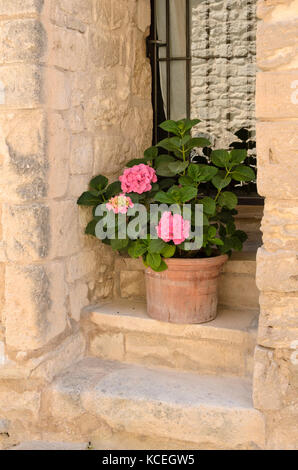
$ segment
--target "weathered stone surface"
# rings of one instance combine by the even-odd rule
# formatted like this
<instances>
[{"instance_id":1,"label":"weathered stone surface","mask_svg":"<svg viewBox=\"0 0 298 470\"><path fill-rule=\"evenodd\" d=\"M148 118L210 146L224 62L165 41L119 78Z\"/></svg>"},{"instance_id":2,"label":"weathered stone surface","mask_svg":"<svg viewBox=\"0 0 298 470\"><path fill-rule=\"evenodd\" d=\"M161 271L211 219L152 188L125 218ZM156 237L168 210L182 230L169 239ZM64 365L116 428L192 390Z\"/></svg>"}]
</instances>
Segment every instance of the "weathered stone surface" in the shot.
<instances>
[{"instance_id":1,"label":"weathered stone surface","mask_svg":"<svg viewBox=\"0 0 298 470\"><path fill-rule=\"evenodd\" d=\"M39 199L45 197L47 192L46 177L48 165L46 150L46 117L44 111L40 110L30 110L26 111L18 111L4 112L0 114L0 121L2 133L1 140L1 150L3 157L3 166L0 175L0 199L7 200L11 203L14 201L27 201Z\"/></svg>"},{"instance_id":2,"label":"weathered stone surface","mask_svg":"<svg viewBox=\"0 0 298 470\"><path fill-rule=\"evenodd\" d=\"M40 402L41 394L36 391L15 391L9 388L3 388L3 386L0 390L0 410L1 416L10 419L19 419L20 413L24 417L33 419L37 420L40 408Z\"/></svg>"},{"instance_id":3,"label":"weathered stone surface","mask_svg":"<svg viewBox=\"0 0 298 470\"><path fill-rule=\"evenodd\" d=\"M87 42L86 37L79 32L73 30L62 28L52 25L52 27L48 29L48 45L45 58L49 64L59 67L63 70L74 71L85 70L87 62L88 53L87 52Z\"/></svg>"},{"instance_id":4,"label":"weathered stone surface","mask_svg":"<svg viewBox=\"0 0 298 470\"><path fill-rule=\"evenodd\" d=\"M64 267L63 263L58 261L46 264L26 266L18 266L10 265L6 267L6 277L5 294L6 300L4 316L5 320L6 336L6 341L7 345L18 350L28 350L37 349L41 347L64 330L66 326L66 313L65 300L67 292L64 276Z\"/></svg>"},{"instance_id":5,"label":"weathered stone surface","mask_svg":"<svg viewBox=\"0 0 298 470\"><path fill-rule=\"evenodd\" d=\"M275 199L267 198L264 211L264 215L261 228L263 232L263 241L265 249L272 252L279 250L298 251L298 226L297 222L298 212L298 199L289 200Z\"/></svg>"},{"instance_id":6,"label":"weathered stone surface","mask_svg":"<svg viewBox=\"0 0 298 470\"><path fill-rule=\"evenodd\" d=\"M296 292L298 289L298 256L297 252L293 251L280 250L274 253L268 252L263 248L259 248L257 255L257 269L256 278L258 290L272 292L270 291L283 292Z\"/></svg>"},{"instance_id":7,"label":"weathered stone surface","mask_svg":"<svg viewBox=\"0 0 298 470\"><path fill-rule=\"evenodd\" d=\"M285 121L281 122L258 122L257 127L257 142L258 164L258 178L257 183L258 187L258 191L262 196L277 198L278 200L287 199L298 198L298 191L296 182L298 177L298 172L296 162L298 147L298 123L295 121Z\"/></svg>"},{"instance_id":8,"label":"weathered stone surface","mask_svg":"<svg viewBox=\"0 0 298 470\"><path fill-rule=\"evenodd\" d=\"M10 261L25 262L37 261L47 257L49 253L50 243L50 216L49 207L45 205L35 204L25 206L21 205L4 205L3 210L3 214L6 220L5 226L4 237L6 241L6 252Z\"/></svg>"},{"instance_id":9,"label":"weathered stone surface","mask_svg":"<svg viewBox=\"0 0 298 470\"><path fill-rule=\"evenodd\" d=\"M9 107L25 109L28 108L34 108L42 103L42 70L40 66L26 64L26 65L19 64L15 65L4 66L0 68L0 80L3 84L4 90L3 102L1 102L1 105L5 105Z\"/></svg>"},{"instance_id":10,"label":"weathered stone surface","mask_svg":"<svg viewBox=\"0 0 298 470\"><path fill-rule=\"evenodd\" d=\"M75 320L79 322L82 309L89 304L88 293L88 287L86 282L81 282L79 281L70 286L69 292L70 300L70 316Z\"/></svg>"},{"instance_id":11,"label":"weathered stone surface","mask_svg":"<svg viewBox=\"0 0 298 470\"><path fill-rule=\"evenodd\" d=\"M145 284L144 277L140 276L139 272L129 271L120 271L120 292L122 298L131 298L129 297L141 298L145 296Z\"/></svg>"},{"instance_id":12,"label":"weathered stone surface","mask_svg":"<svg viewBox=\"0 0 298 470\"><path fill-rule=\"evenodd\" d=\"M39 21L32 19L21 19L19 20L13 20L1 23L0 36L1 57L0 62L2 64L6 64L18 62L38 62L44 50L46 40L42 25Z\"/></svg>"},{"instance_id":13,"label":"weathered stone surface","mask_svg":"<svg viewBox=\"0 0 298 470\"><path fill-rule=\"evenodd\" d=\"M80 246L79 244L78 221L78 209L75 201L71 200L64 200L60 201L56 201L51 204L51 227L53 235L51 239L51 254L53 257L68 256L79 251Z\"/></svg>"},{"instance_id":14,"label":"weathered stone surface","mask_svg":"<svg viewBox=\"0 0 298 470\"><path fill-rule=\"evenodd\" d=\"M92 250L87 252L81 252L75 255L71 256L67 262L67 278L69 282L73 282L80 279L94 271L96 267L96 259Z\"/></svg>"},{"instance_id":15,"label":"weathered stone surface","mask_svg":"<svg viewBox=\"0 0 298 470\"><path fill-rule=\"evenodd\" d=\"M49 108L55 110L66 110L70 107L71 91L70 81L67 74L65 72L52 68L46 71L44 79L44 88L46 89L45 100Z\"/></svg>"},{"instance_id":16,"label":"weathered stone surface","mask_svg":"<svg viewBox=\"0 0 298 470\"><path fill-rule=\"evenodd\" d=\"M33 450L38 451L80 451L88 449L88 443L81 443L59 442L35 441L27 441L20 444L16 446L10 448L9 450L18 451L18 450L23 451Z\"/></svg>"},{"instance_id":17,"label":"weathered stone surface","mask_svg":"<svg viewBox=\"0 0 298 470\"><path fill-rule=\"evenodd\" d=\"M50 197L59 198L65 196L68 187L69 179L69 169L70 147L70 135L65 122L60 113L51 113L48 119L48 136L49 140L48 145L49 174L48 177L49 195Z\"/></svg>"},{"instance_id":18,"label":"weathered stone surface","mask_svg":"<svg viewBox=\"0 0 298 470\"><path fill-rule=\"evenodd\" d=\"M296 343L298 336L298 328L297 324L298 314L298 294L296 293L291 294L269 293L261 293L260 300L261 311L260 313L258 335L258 344L271 348L286 348L291 349Z\"/></svg>"},{"instance_id":19,"label":"weathered stone surface","mask_svg":"<svg viewBox=\"0 0 298 470\"><path fill-rule=\"evenodd\" d=\"M0 0L0 15L4 16L11 15L11 16L21 14L36 13L40 12L44 2L44 0Z\"/></svg>"},{"instance_id":20,"label":"weathered stone surface","mask_svg":"<svg viewBox=\"0 0 298 470\"><path fill-rule=\"evenodd\" d=\"M173 371L157 370L91 359L86 359L52 384L51 401L56 404L51 413L63 420L71 412L73 419L85 410L106 421L114 432L124 431L139 435L147 435L187 442L196 442L199 448L228 449L264 447L264 424L261 414L252 409L248 383L239 379L203 376Z\"/></svg>"},{"instance_id":21,"label":"weathered stone surface","mask_svg":"<svg viewBox=\"0 0 298 470\"><path fill-rule=\"evenodd\" d=\"M256 114L259 119L274 119L293 118L297 117L297 90L298 72L294 70L286 72L260 72L257 74L256 103ZM274 101L274 106L271 105Z\"/></svg>"},{"instance_id":22,"label":"weathered stone surface","mask_svg":"<svg viewBox=\"0 0 298 470\"><path fill-rule=\"evenodd\" d=\"M72 137L71 146L70 166L70 170L71 174L88 174L92 173L93 165L93 145L91 136L84 135L79 134Z\"/></svg>"},{"instance_id":23,"label":"weathered stone surface","mask_svg":"<svg viewBox=\"0 0 298 470\"><path fill-rule=\"evenodd\" d=\"M258 53L257 58L259 67L264 70L276 69L280 70L295 69L298 62L298 41L297 37L298 19L298 14L297 18L293 18L292 21L283 21L272 23L268 23L264 22L259 24L258 29Z\"/></svg>"},{"instance_id":24,"label":"weathered stone surface","mask_svg":"<svg viewBox=\"0 0 298 470\"><path fill-rule=\"evenodd\" d=\"M254 405L257 409L266 410L280 410L285 407L297 404L297 362L293 361L293 354L291 350L271 350L258 346L255 351L254 386L253 393Z\"/></svg>"},{"instance_id":25,"label":"weathered stone surface","mask_svg":"<svg viewBox=\"0 0 298 470\"><path fill-rule=\"evenodd\" d=\"M63 341L55 348L51 351L35 359L31 359L28 363L27 368L28 366L32 370L31 377L36 378L43 379L51 383L55 376L61 373L71 365L83 358L86 346L85 339L82 334L79 332L70 336Z\"/></svg>"},{"instance_id":26,"label":"weathered stone surface","mask_svg":"<svg viewBox=\"0 0 298 470\"><path fill-rule=\"evenodd\" d=\"M167 323L162 323L152 319L147 316L145 303L138 301L131 301L116 300L106 303L92 311L90 319L98 326L98 331L91 333L90 338L91 354L101 358L122 360L126 362L169 367L178 369L199 371L203 373L234 374L241 375L250 374L256 335L256 314L251 311L228 310L220 309L218 317L213 321L206 324L196 325L182 325ZM124 335L125 349L116 347L116 342L120 344Z\"/></svg>"}]
</instances>

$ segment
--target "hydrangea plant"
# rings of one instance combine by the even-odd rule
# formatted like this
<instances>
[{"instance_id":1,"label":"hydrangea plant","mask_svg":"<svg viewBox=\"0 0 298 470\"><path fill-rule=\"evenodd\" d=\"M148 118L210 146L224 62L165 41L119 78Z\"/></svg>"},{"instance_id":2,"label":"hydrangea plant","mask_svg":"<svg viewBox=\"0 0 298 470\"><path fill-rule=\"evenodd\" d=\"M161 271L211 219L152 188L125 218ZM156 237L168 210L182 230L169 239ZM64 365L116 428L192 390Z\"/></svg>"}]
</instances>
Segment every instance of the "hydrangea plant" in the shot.
<instances>
[{"instance_id":1,"label":"hydrangea plant","mask_svg":"<svg viewBox=\"0 0 298 470\"><path fill-rule=\"evenodd\" d=\"M121 253L136 258L142 257L144 264L159 272L167 269L166 259L171 257L182 258L198 258L215 256L221 254L231 254L233 250L241 251L247 236L243 231L237 230L235 223L236 208L238 200L234 192L226 189L233 180L239 182L250 182L255 180L255 174L252 168L245 164L247 149L210 149L210 143L205 137L193 137L190 130L200 122L198 119L184 119L177 121L167 120L159 126L170 135L156 145L145 150L143 157L129 161L119 180L110 184L105 176L99 175L92 179L88 191L83 193L78 200L78 205L93 206L93 216L86 228L86 234L96 236L96 225L102 218L95 213L98 205L105 204L107 209L116 215L116 238L112 239L107 238L102 241ZM130 210L137 202L148 207L152 203L161 203L181 206L187 202L193 209L196 204L201 204L203 208L203 244L198 250L187 250L184 242L189 236L193 221L186 220L180 215L166 210L161 216L156 228L157 238L148 236L134 240L117 236L120 230L118 218L119 214L126 214L126 219L130 218ZM208 149L206 163L197 163L192 159L193 150L198 148Z\"/></svg>"}]
</instances>

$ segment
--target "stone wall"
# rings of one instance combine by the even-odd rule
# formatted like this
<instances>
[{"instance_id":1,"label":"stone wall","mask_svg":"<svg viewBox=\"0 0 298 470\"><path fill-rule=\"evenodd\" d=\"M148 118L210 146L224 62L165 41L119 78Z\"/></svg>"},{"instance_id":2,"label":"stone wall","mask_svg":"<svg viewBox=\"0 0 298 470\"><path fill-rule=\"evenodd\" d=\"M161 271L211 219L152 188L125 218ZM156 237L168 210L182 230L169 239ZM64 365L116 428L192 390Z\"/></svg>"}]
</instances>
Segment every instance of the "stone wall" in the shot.
<instances>
[{"instance_id":1,"label":"stone wall","mask_svg":"<svg viewBox=\"0 0 298 470\"><path fill-rule=\"evenodd\" d=\"M257 260L257 283L260 290L260 321L258 343L255 353L254 398L255 407L263 411L267 419L267 447L278 449L295 448L297 443L298 401L298 330L297 326L298 310L298 171L297 161L298 143L298 52L297 44L298 0L258 0L258 15L261 20L258 27L257 46L257 57L259 70L257 78L257 111L258 189L260 194L266 197L264 218L262 223L263 239L263 247L259 249Z\"/></svg>"},{"instance_id":2,"label":"stone wall","mask_svg":"<svg viewBox=\"0 0 298 470\"><path fill-rule=\"evenodd\" d=\"M86 188L91 177L101 172L113 177L117 176L126 160L140 156L151 143L151 117L150 66L147 59L145 38L148 33L150 20L150 8L148 0L0 0L0 211L2 223L0 233L0 381L0 419L18 420L15 430L22 428L22 412L31 422L31 431L38 421L41 387L63 368L83 356L85 345L79 326L81 308L113 294L112 276L114 257L104 246L84 235L84 227L90 215L89 211L76 205L77 198Z\"/></svg>"},{"instance_id":3,"label":"stone wall","mask_svg":"<svg viewBox=\"0 0 298 470\"><path fill-rule=\"evenodd\" d=\"M231 0L227 1L219 0L192 0L192 115L201 119L200 130L214 136L218 145L226 145L232 142L232 134L242 127L246 127L255 133L255 79L256 67L255 62L256 0Z\"/></svg>"}]
</instances>

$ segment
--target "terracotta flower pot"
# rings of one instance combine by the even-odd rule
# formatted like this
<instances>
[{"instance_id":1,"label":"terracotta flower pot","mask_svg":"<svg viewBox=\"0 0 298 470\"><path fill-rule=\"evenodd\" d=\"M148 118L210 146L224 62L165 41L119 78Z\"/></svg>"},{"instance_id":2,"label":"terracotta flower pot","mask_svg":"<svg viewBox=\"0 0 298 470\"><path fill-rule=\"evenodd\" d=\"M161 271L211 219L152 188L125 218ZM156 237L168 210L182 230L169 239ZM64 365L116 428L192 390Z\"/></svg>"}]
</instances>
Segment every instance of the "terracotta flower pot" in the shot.
<instances>
[{"instance_id":1,"label":"terracotta flower pot","mask_svg":"<svg viewBox=\"0 0 298 470\"><path fill-rule=\"evenodd\" d=\"M211 321L216 317L217 313L218 291L218 279L223 265L229 257L225 255L200 259L179 259L173 258L165 260L168 266L167 270L159 273L154 271L149 268L145 270L147 298L147 311L149 316L157 320L176 323L199 323Z\"/></svg>"}]
</instances>

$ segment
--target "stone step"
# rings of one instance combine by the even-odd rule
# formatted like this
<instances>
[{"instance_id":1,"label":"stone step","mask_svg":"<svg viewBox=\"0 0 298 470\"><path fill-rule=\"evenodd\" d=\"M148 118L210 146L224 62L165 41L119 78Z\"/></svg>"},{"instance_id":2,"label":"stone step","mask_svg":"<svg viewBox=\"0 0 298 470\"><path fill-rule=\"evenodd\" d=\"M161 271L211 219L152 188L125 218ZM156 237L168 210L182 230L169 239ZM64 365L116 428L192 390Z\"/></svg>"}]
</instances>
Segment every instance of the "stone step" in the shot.
<instances>
[{"instance_id":1,"label":"stone step","mask_svg":"<svg viewBox=\"0 0 298 470\"><path fill-rule=\"evenodd\" d=\"M256 252L243 252L241 253L234 253L224 267L219 282L219 304L226 307L234 308L259 310L259 292L256 286L255 278L256 268ZM144 269L143 263L138 259L136 260L131 258L117 257L115 265L115 296L119 298L141 299L145 299L146 294L145 290Z\"/></svg>"},{"instance_id":2,"label":"stone step","mask_svg":"<svg viewBox=\"0 0 298 470\"><path fill-rule=\"evenodd\" d=\"M89 340L89 355L112 360L116 360L128 363L138 363L149 366L158 366L193 371L206 374L213 374L247 376L252 374L254 348L256 343L257 325L258 314L251 310L243 311L220 308L217 319L207 323L187 325L161 322L152 319L147 316L145 302L128 300L113 300L90 310L84 326Z\"/></svg>"},{"instance_id":3,"label":"stone step","mask_svg":"<svg viewBox=\"0 0 298 470\"><path fill-rule=\"evenodd\" d=\"M165 449L179 448L184 449L255 449L264 447L264 423L262 415L252 405L250 380L231 377L207 376L178 371L150 368L93 358L86 358L73 366L51 384L43 396L43 406L47 413L46 428L47 433L56 430L66 440L77 440L91 442L91 447L106 449L123 449L149 448L157 442Z\"/></svg>"},{"instance_id":4,"label":"stone step","mask_svg":"<svg viewBox=\"0 0 298 470\"><path fill-rule=\"evenodd\" d=\"M40 450L51 451L51 450L55 451L70 450L68 451L77 450L88 450L88 443L83 443L61 442L52 442L37 440L35 441L29 441L23 442L16 446L12 447L7 450Z\"/></svg>"}]
</instances>

